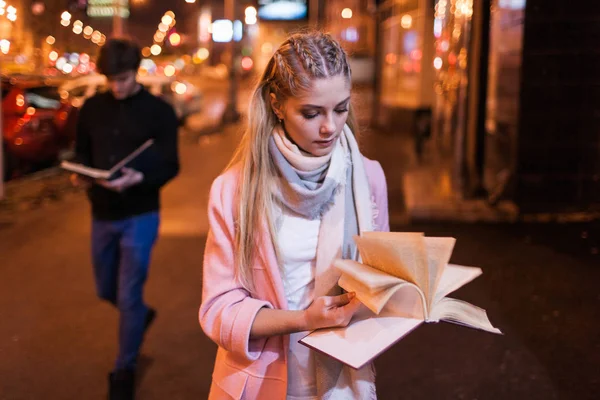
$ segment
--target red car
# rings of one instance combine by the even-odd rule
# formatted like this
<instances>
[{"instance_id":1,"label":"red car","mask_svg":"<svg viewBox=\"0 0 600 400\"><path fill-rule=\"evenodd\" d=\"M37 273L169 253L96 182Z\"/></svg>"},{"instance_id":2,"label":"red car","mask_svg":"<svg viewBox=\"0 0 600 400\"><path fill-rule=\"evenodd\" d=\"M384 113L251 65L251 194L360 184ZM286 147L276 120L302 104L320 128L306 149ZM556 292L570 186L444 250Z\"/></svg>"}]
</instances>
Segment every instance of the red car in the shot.
<instances>
[{"instance_id":1,"label":"red car","mask_svg":"<svg viewBox=\"0 0 600 400\"><path fill-rule=\"evenodd\" d=\"M3 139L4 178L8 179L22 174L38 166L49 165L57 161L61 152L71 147L74 140L77 109L73 107L67 99L61 99L56 87L44 85L41 81L31 80L20 80L2 79L2 111Z\"/></svg>"}]
</instances>

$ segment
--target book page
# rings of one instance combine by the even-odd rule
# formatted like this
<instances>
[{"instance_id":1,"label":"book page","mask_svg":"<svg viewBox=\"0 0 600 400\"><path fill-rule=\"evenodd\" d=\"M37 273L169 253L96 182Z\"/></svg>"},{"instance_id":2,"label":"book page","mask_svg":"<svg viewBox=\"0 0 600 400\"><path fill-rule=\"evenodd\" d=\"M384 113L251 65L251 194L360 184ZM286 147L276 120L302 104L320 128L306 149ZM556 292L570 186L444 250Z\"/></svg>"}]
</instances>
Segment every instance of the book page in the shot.
<instances>
[{"instance_id":1,"label":"book page","mask_svg":"<svg viewBox=\"0 0 600 400\"><path fill-rule=\"evenodd\" d=\"M396 316L412 317L424 319L427 313L425 296L419 288L414 284L380 271L371 267L352 260L336 259L332 265L342 273L337 284L348 292L355 292L358 300L376 314L380 313L384 308Z\"/></svg>"},{"instance_id":2,"label":"book page","mask_svg":"<svg viewBox=\"0 0 600 400\"><path fill-rule=\"evenodd\" d=\"M432 311L431 318L435 320L441 320L454 323L497 334L503 334L500 330L494 327L489 320L486 311L469 303L459 300L449 298L445 298L438 302Z\"/></svg>"},{"instance_id":3,"label":"book page","mask_svg":"<svg viewBox=\"0 0 600 400\"><path fill-rule=\"evenodd\" d=\"M447 237L424 237L428 261L428 273L429 291L426 295L428 311L432 309L431 308L439 282L443 274L444 270L450 259L456 240L455 238Z\"/></svg>"},{"instance_id":4,"label":"book page","mask_svg":"<svg viewBox=\"0 0 600 400\"><path fill-rule=\"evenodd\" d=\"M369 291L361 282L343 273L339 281L339 286L349 292L354 292L359 301L376 314L424 319L429 315L425 306L425 299L424 295L416 285L402 280L398 283L374 293Z\"/></svg>"},{"instance_id":5,"label":"book page","mask_svg":"<svg viewBox=\"0 0 600 400\"><path fill-rule=\"evenodd\" d=\"M104 170L87 166L85 165L68 161L61 161L60 167L69 171L96 179L110 179L112 176L154 143L154 139L148 139L147 141L115 165L109 170Z\"/></svg>"},{"instance_id":6,"label":"book page","mask_svg":"<svg viewBox=\"0 0 600 400\"><path fill-rule=\"evenodd\" d=\"M406 281L381 271L370 266L351 260L335 259L332 266L341 272L342 276L346 276L360 282L364 287L363 291L372 294L379 292L382 290Z\"/></svg>"},{"instance_id":7,"label":"book page","mask_svg":"<svg viewBox=\"0 0 600 400\"><path fill-rule=\"evenodd\" d=\"M361 236L355 236L354 238L360 253L363 263L391 275L417 285L425 293L429 293L428 261L423 233L368 232L364 232Z\"/></svg>"},{"instance_id":8,"label":"book page","mask_svg":"<svg viewBox=\"0 0 600 400\"><path fill-rule=\"evenodd\" d=\"M347 327L341 328L317 330L300 340L301 344L327 355L355 369L359 369L371 361L413 330L423 322L423 320L390 316L384 317L377 317L370 310L363 308L355 316Z\"/></svg>"},{"instance_id":9,"label":"book page","mask_svg":"<svg viewBox=\"0 0 600 400\"><path fill-rule=\"evenodd\" d=\"M428 311L426 307L425 297L421 290L413 284L405 283L406 284L398 285L392 289L386 290L389 294L386 302L379 314L379 317L397 317L412 318L422 320L429 320Z\"/></svg>"},{"instance_id":10,"label":"book page","mask_svg":"<svg viewBox=\"0 0 600 400\"><path fill-rule=\"evenodd\" d=\"M96 179L108 179L111 175L111 171L104 170L88 167L82 164L75 163L67 161L62 161L60 165L63 169L82 175L90 177Z\"/></svg>"},{"instance_id":11,"label":"book page","mask_svg":"<svg viewBox=\"0 0 600 400\"><path fill-rule=\"evenodd\" d=\"M476 278L482 274L482 270L477 267L470 267L452 264L448 264L445 268L439 283L435 296L432 307L443 298Z\"/></svg>"}]
</instances>

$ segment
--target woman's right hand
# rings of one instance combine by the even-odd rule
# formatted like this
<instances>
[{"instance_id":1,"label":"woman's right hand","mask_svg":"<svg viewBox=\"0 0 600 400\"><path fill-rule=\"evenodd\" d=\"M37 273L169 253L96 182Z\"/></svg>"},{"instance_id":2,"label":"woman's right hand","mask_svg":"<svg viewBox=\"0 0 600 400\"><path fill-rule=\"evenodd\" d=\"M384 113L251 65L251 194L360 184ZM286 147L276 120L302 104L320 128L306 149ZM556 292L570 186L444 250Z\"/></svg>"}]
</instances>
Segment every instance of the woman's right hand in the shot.
<instances>
[{"instance_id":1,"label":"woman's right hand","mask_svg":"<svg viewBox=\"0 0 600 400\"><path fill-rule=\"evenodd\" d=\"M307 330L313 330L323 328L340 327L344 327L348 325L352 317L359 308L361 304L355 296L355 293L346 293L338 296L324 296L316 298L313 302L304 312L305 323Z\"/></svg>"}]
</instances>

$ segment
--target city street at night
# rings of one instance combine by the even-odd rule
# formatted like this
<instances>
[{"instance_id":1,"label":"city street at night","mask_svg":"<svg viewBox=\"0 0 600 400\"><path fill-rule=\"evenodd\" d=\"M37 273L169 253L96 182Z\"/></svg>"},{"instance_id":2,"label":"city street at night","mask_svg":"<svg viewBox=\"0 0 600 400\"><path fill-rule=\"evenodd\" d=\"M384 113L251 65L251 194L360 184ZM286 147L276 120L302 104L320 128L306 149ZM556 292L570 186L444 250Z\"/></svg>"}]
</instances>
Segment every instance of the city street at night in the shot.
<instances>
[{"instance_id":1,"label":"city street at night","mask_svg":"<svg viewBox=\"0 0 600 400\"><path fill-rule=\"evenodd\" d=\"M600 3L539 0L121 0L0 0L0 400L197 400L370 400L374 400L371 370L352 373L350 357L357 368L374 355L377 400L596 400L600 398L600 97L599 65ZM304 348L300 334L324 328L320 341ZM317 349L347 363L347 369L314 356ZM223 175L237 148L241 171ZM384 222L387 204L391 233ZM209 204L211 185L219 176Z\"/></svg>"},{"instance_id":2,"label":"city street at night","mask_svg":"<svg viewBox=\"0 0 600 400\"><path fill-rule=\"evenodd\" d=\"M577 247L581 238L569 237L559 224L443 223L406 224L400 175L415 166L409 139L404 134L367 130L362 140L368 156L380 160L388 176L393 231L422 231L429 235L455 236L458 241L451 261L483 268L483 275L457 292L454 296L485 308L494 324L503 330L503 337L445 323L422 326L376 359L379 399L593 399L600 388L596 367L600 359L599 297L597 287L600 276L597 258L584 246ZM68 191L58 198L14 215L6 213L0 229L1 270L0 301L4 323L0 324L0 398L4 400L102 398L106 391L106 376L116 350L116 311L95 297L89 249L90 218L84 193ZM201 331L197 317L201 294L202 255L208 227L206 211L209 185L225 166L239 138L241 123L198 137L181 130L182 174L165 189L161 236L153 256L146 300L158 309L158 317L144 344L138 395L140 399L198 399L207 397L216 347Z\"/></svg>"}]
</instances>

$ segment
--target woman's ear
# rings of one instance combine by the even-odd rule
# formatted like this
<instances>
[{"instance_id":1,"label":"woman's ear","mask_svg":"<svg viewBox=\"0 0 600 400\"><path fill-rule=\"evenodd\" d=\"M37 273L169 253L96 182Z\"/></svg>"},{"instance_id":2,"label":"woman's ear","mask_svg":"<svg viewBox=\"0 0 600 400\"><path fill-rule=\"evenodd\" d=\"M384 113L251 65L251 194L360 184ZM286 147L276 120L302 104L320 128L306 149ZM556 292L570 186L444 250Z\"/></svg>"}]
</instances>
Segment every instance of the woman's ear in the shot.
<instances>
[{"instance_id":1,"label":"woman's ear","mask_svg":"<svg viewBox=\"0 0 600 400\"><path fill-rule=\"evenodd\" d=\"M283 120L283 115L282 106L281 102L277 99L277 97L274 93L270 93L270 100L273 111L279 120Z\"/></svg>"}]
</instances>

